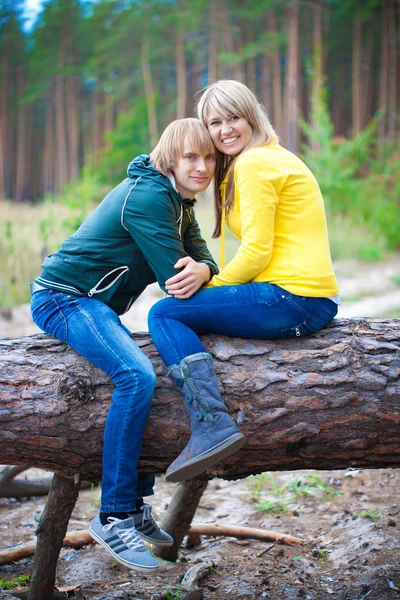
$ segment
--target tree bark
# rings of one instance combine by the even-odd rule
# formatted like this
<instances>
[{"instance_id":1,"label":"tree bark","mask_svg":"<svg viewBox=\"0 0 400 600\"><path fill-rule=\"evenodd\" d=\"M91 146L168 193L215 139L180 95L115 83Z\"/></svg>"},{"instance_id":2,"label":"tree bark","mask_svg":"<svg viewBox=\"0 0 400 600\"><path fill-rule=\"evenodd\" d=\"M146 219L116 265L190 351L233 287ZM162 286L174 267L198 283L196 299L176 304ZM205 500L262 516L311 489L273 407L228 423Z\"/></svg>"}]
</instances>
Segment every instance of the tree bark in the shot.
<instances>
[{"instance_id":1,"label":"tree bark","mask_svg":"<svg viewBox=\"0 0 400 600\"><path fill-rule=\"evenodd\" d=\"M17 134L16 163L15 199L20 202L26 199L26 177L27 173L26 162L27 157L26 130L26 111L27 109L22 100L25 82L24 79L23 65L20 63L17 68L17 72L16 76L18 93L19 99L17 116Z\"/></svg>"},{"instance_id":2,"label":"tree bark","mask_svg":"<svg viewBox=\"0 0 400 600\"><path fill-rule=\"evenodd\" d=\"M158 141L158 130L156 109L155 102L155 95L151 71L151 66L149 54L149 45L148 40L144 39L141 46L141 66L144 83L144 87L146 99L148 116L151 147L154 148Z\"/></svg>"},{"instance_id":3,"label":"tree bark","mask_svg":"<svg viewBox=\"0 0 400 600\"><path fill-rule=\"evenodd\" d=\"M390 14L389 5L390 0L382 0L382 7L381 34L380 72L379 85L379 109L382 113L379 121L378 136L378 144L381 149L386 140L387 132L387 119L388 97L388 83L389 61L389 50L388 41L390 28L389 23Z\"/></svg>"},{"instance_id":4,"label":"tree bark","mask_svg":"<svg viewBox=\"0 0 400 600\"><path fill-rule=\"evenodd\" d=\"M271 112L272 120L276 129L281 133L282 123L282 83L279 48L275 48L272 54L272 76L273 98L273 109ZM276 14L274 10L271 10L268 14L268 33L273 36L277 37L278 33Z\"/></svg>"},{"instance_id":5,"label":"tree bark","mask_svg":"<svg viewBox=\"0 0 400 600\"><path fill-rule=\"evenodd\" d=\"M299 0L292 0L288 13L288 38L287 61L285 99L286 119L287 123L285 129L286 133L285 138L287 148L293 152L297 152L299 144L299 25L300 5Z\"/></svg>"},{"instance_id":6,"label":"tree bark","mask_svg":"<svg viewBox=\"0 0 400 600\"><path fill-rule=\"evenodd\" d=\"M361 67L362 45L362 19L356 19L354 26L354 32L352 52L352 135L355 136L361 134Z\"/></svg>"},{"instance_id":7,"label":"tree bark","mask_svg":"<svg viewBox=\"0 0 400 600\"><path fill-rule=\"evenodd\" d=\"M55 473L53 479L45 509L42 514L37 531L37 544L33 563L31 583L30 583L28 600L52 600L55 581L56 567L59 554L66 533L69 520L79 494L79 483Z\"/></svg>"},{"instance_id":8,"label":"tree bark","mask_svg":"<svg viewBox=\"0 0 400 600\"><path fill-rule=\"evenodd\" d=\"M275 341L259 341L208 335L203 338L207 350L214 356L222 393L229 412L238 423L248 442L242 450L208 472L209 477L239 478L265 471L305 469L335 469L353 466L373 467L400 466L399 426L400 422L400 319L336 319L327 328L312 336ZM100 480L103 428L112 390L108 376L63 344L45 334L11 340L0 340L0 464L27 464L70 476L78 472L84 480ZM147 334L134 334L134 338L153 363L158 380L154 401L144 439L139 469L145 472L163 472L187 443L190 432L184 407L178 394L165 374L165 368Z\"/></svg>"},{"instance_id":9,"label":"tree bark","mask_svg":"<svg viewBox=\"0 0 400 600\"><path fill-rule=\"evenodd\" d=\"M207 76L208 84L215 82L217 79L217 33L216 26L218 15L218 6L216 2L210 2L209 5L210 20L209 29L210 32L209 37L209 43L208 66L208 74Z\"/></svg>"},{"instance_id":10,"label":"tree bark","mask_svg":"<svg viewBox=\"0 0 400 600\"><path fill-rule=\"evenodd\" d=\"M174 540L173 546L167 547L160 547L155 549L156 556L169 561L176 561L183 538L187 534L196 511L202 495L206 488L208 483L207 478L198 477L179 483L175 490L173 496L166 512L163 517L160 527L171 534Z\"/></svg>"},{"instance_id":11,"label":"tree bark","mask_svg":"<svg viewBox=\"0 0 400 600\"><path fill-rule=\"evenodd\" d=\"M185 18L186 4L185 0L178 0L177 30L176 45L176 69L177 91L177 98L176 119L180 119L185 118L186 114L187 94L187 79L185 51Z\"/></svg>"}]
</instances>

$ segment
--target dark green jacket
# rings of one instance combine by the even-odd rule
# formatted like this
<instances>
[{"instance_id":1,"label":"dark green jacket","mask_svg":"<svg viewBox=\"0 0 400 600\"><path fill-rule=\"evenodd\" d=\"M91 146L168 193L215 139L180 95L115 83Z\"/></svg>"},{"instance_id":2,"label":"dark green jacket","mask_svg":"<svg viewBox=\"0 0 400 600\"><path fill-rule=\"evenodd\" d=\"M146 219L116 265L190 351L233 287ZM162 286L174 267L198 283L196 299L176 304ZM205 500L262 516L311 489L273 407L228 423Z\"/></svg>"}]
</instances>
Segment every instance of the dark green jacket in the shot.
<instances>
[{"instance_id":1,"label":"dark green jacket","mask_svg":"<svg viewBox=\"0 0 400 600\"><path fill-rule=\"evenodd\" d=\"M174 188L169 179L153 168L148 155L141 155L134 159L128 167L128 177L109 193L73 236L64 241L60 250L44 259L42 274L34 281L43 286L79 296L86 295L101 300L119 314L125 313L149 284L156 281L165 292L165 281L177 273L174 265L179 258L190 256L198 262L204 262L211 268L211 275L218 273L218 269L202 237L190 202L185 202Z\"/></svg>"}]
</instances>

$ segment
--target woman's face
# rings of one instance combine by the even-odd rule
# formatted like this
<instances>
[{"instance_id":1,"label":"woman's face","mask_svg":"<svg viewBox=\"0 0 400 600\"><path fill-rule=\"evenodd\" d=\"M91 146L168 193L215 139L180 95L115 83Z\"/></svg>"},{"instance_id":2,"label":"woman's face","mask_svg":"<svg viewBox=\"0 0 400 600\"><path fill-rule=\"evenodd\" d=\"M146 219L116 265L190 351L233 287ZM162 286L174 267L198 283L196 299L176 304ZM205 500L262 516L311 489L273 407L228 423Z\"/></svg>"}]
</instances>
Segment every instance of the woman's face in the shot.
<instances>
[{"instance_id":1,"label":"woman's face","mask_svg":"<svg viewBox=\"0 0 400 600\"><path fill-rule=\"evenodd\" d=\"M233 158L239 155L249 143L253 133L253 129L247 120L243 117L232 115L227 117L208 107L206 113L207 125L210 135L215 146L220 152Z\"/></svg>"}]
</instances>

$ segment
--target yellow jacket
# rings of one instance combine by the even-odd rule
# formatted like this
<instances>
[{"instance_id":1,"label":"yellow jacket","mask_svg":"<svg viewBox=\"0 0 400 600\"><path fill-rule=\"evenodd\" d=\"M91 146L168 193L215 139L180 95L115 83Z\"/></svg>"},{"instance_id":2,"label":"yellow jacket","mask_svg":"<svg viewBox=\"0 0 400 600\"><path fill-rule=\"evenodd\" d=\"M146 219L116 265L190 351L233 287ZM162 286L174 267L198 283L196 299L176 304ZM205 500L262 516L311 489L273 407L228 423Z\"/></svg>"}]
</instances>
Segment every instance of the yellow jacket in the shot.
<instances>
[{"instance_id":1,"label":"yellow jacket","mask_svg":"<svg viewBox=\"0 0 400 600\"><path fill-rule=\"evenodd\" d=\"M248 150L237 159L234 170L235 193L234 202L228 214L227 223L230 230L241 241L241 245L233 259L226 266L221 265L222 271L213 277L206 287L230 285L252 282L267 282L278 285L296 295L316 297L330 297L338 294L338 288L331 260L323 199L317 182L310 170L299 158L275 142L271 142L262 146ZM226 178L221 186L223 203L226 182Z\"/></svg>"}]
</instances>

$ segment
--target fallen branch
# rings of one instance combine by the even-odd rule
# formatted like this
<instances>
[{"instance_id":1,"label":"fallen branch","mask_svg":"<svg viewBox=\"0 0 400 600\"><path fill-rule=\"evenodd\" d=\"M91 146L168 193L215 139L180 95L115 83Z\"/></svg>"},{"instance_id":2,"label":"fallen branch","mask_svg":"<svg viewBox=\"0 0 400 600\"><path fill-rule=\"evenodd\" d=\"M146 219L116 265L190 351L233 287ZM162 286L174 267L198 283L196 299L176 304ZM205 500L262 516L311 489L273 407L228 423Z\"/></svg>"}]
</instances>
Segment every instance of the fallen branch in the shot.
<instances>
[{"instance_id":1,"label":"fallen branch","mask_svg":"<svg viewBox=\"0 0 400 600\"><path fill-rule=\"evenodd\" d=\"M189 530L188 534L193 534L213 536L226 536L235 537L239 539L255 539L263 541L271 541L287 545L296 544L303 545L304 541L296 537L272 531L255 528L240 526L236 526L220 524L215 525L209 524L192 524Z\"/></svg>"},{"instance_id":2,"label":"fallen branch","mask_svg":"<svg viewBox=\"0 0 400 600\"><path fill-rule=\"evenodd\" d=\"M192 534L214 536L228 536L235 537L239 539L255 539L263 541L273 541L279 543L288 545L293 544L301 544L305 543L301 539L288 535L272 531L266 531L261 529L238 526L223 525L193 524L189 530L188 535ZM0 551L0 565L10 564L31 556L35 553L36 547L36 542L31 542ZM77 549L85 545L95 543L87 530L69 532L65 537L62 546Z\"/></svg>"}]
</instances>

